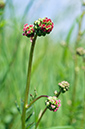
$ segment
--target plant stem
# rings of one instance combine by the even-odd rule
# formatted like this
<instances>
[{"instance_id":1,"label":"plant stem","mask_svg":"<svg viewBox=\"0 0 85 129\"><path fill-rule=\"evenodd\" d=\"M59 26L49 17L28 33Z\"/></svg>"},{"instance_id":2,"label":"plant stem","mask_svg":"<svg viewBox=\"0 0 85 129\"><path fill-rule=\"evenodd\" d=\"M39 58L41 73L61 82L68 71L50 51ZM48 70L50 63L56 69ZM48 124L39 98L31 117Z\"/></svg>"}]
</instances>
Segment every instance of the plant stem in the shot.
<instances>
[{"instance_id":1,"label":"plant stem","mask_svg":"<svg viewBox=\"0 0 85 129\"><path fill-rule=\"evenodd\" d=\"M81 127L84 128L85 118L85 57L83 57L84 69L84 82L83 86L84 84L83 90L84 92L83 93L84 97L83 102L83 116L81 124Z\"/></svg>"},{"instance_id":2,"label":"plant stem","mask_svg":"<svg viewBox=\"0 0 85 129\"><path fill-rule=\"evenodd\" d=\"M47 109L47 106L42 113L39 119L38 118L38 122L36 124L35 129L37 129L38 126L40 121Z\"/></svg>"},{"instance_id":3,"label":"plant stem","mask_svg":"<svg viewBox=\"0 0 85 129\"><path fill-rule=\"evenodd\" d=\"M80 34L82 23L83 18L84 14L84 12L82 12L80 21L79 22L78 34L77 37L75 45L75 53L74 66L74 78L73 87L72 100L71 108L70 113L71 115L70 120L70 124L72 124L72 120L73 118L72 113L73 115L73 111L74 107L73 109L75 103L76 95L77 83L78 73L77 69L78 65L78 61L77 57L76 50L78 46L79 40L80 42L81 35Z\"/></svg>"},{"instance_id":4,"label":"plant stem","mask_svg":"<svg viewBox=\"0 0 85 129\"><path fill-rule=\"evenodd\" d=\"M56 96L56 97L60 97L59 96L62 90L61 88L60 90Z\"/></svg>"},{"instance_id":5,"label":"plant stem","mask_svg":"<svg viewBox=\"0 0 85 129\"><path fill-rule=\"evenodd\" d=\"M39 99L43 97L49 97L46 95L42 95L38 97L31 102L27 107L28 108L35 102Z\"/></svg>"},{"instance_id":6,"label":"plant stem","mask_svg":"<svg viewBox=\"0 0 85 129\"><path fill-rule=\"evenodd\" d=\"M27 80L25 94L24 103L23 108L21 120L22 120L22 129L25 129L25 122L26 110L26 106L28 102L28 98L30 85L31 74L32 62L34 49L35 44L37 36L37 33L34 37L33 41L32 41L30 53L29 57L28 68Z\"/></svg>"}]
</instances>

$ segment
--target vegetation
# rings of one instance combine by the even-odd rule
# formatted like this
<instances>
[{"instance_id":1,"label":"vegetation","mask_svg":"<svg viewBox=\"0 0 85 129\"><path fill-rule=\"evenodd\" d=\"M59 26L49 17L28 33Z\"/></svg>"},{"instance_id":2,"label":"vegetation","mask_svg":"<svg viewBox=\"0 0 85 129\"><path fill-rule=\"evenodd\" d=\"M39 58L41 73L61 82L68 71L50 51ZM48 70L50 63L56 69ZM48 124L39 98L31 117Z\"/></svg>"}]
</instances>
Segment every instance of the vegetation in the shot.
<instances>
[{"instance_id":1,"label":"vegetation","mask_svg":"<svg viewBox=\"0 0 85 129\"><path fill-rule=\"evenodd\" d=\"M85 28L83 29L85 10L82 10L81 15L75 18L74 22L71 27L64 42L58 41L52 38L51 33L44 37L37 38L34 54L33 62L32 67L31 76L29 101L34 99L34 97L42 95L54 96L54 91L58 90L58 84L64 80L69 82L70 86L69 91L62 95L60 94L59 98L61 101L61 106L57 112L52 112L48 110L46 112L42 118L39 124L39 129L60 129L58 128L65 129L72 129L76 128L85 129L85 117L84 119L85 113L85 44L84 46L85 40ZM28 66L28 62L31 45L30 39L22 36L25 17L27 16L27 12L29 12L29 8L32 6L33 2L30 1L25 10L20 23L17 18L13 17L15 13L13 6L13 3L9 1L5 3L1 2L0 7L0 129L21 129L21 112L23 107L24 97L24 93L26 86ZM42 98L35 102L30 108L27 112L28 118L26 124L29 128L35 128L30 126L34 123L32 122L37 122L42 112L46 108L45 104L46 98ZM6 3L10 8L10 18L8 23L5 17L5 13ZM74 31L76 24L78 29L75 34L77 38L71 44L72 35ZM85 7L85 3L82 3L82 7ZM54 26L55 28L55 23Z\"/></svg>"}]
</instances>

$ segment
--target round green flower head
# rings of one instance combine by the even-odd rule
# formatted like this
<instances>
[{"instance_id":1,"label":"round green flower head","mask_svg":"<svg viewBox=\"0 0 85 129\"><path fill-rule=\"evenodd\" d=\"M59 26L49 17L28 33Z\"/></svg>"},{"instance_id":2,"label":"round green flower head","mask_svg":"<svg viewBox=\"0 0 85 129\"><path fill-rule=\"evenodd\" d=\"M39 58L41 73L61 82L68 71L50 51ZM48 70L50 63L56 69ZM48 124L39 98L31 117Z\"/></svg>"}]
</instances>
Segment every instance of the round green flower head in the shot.
<instances>
[{"instance_id":1,"label":"round green flower head","mask_svg":"<svg viewBox=\"0 0 85 129\"><path fill-rule=\"evenodd\" d=\"M47 17L43 18L40 18L34 22L34 26L35 32L36 32L38 36L45 36L45 35L50 33L52 30L54 26L54 23L50 20L52 19L48 19Z\"/></svg>"},{"instance_id":2,"label":"round green flower head","mask_svg":"<svg viewBox=\"0 0 85 129\"><path fill-rule=\"evenodd\" d=\"M59 88L63 91L61 92L64 93L69 90L69 83L67 81L63 81L60 83L58 83Z\"/></svg>"},{"instance_id":3,"label":"round green flower head","mask_svg":"<svg viewBox=\"0 0 85 129\"><path fill-rule=\"evenodd\" d=\"M50 111L56 112L59 108L61 105L60 103L62 102L56 98L58 97L55 96L51 97L50 95L45 102L45 104Z\"/></svg>"}]
</instances>

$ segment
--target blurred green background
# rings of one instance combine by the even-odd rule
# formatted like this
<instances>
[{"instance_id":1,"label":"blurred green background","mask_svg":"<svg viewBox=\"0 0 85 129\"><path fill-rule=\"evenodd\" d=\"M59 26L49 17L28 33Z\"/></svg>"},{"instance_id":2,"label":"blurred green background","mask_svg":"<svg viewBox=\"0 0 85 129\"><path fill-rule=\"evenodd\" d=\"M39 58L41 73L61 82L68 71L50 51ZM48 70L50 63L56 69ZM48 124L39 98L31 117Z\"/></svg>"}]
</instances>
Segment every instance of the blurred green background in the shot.
<instances>
[{"instance_id":1,"label":"blurred green background","mask_svg":"<svg viewBox=\"0 0 85 129\"><path fill-rule=\"evenodd\" d=\"M17 110L15 104L16 101L20 107L21 102L24 98L24 92L26 84L26 80L28 64L30 46L31 46L30 40L26 37L22 36L24 23L28 23L31 24L40 17L47 17L51 18L54 23L54 28L50 35L43 37L38 37L36 45L34 55L32 71L30 93L33 94L36 88L38 95L53 95L54 91L58 89L58 83L64 80L68 81L70 84L70 88L68 92L59 96L59 99L61 99L61 106L59 110L55 113L51 112L48 110L42 119L39 125L39 129L67 129L71 128L72 129L81 128L82 111L83 91L84 83L83 70L81 70L82 64L82 60L79 56L78 61L78 76L76 98L75 113L75 117L71 126L69 123L70 113L69 109L70 109L72 93L74 77L74 63L72 51L74 51L74 47L77 35L78 27L77 23L76 18L79 17L82 11L82 7L81 5L82 1L78 0L73 1L69 0L65 0L61 1L57 0L24 0L26 1L20 0L21 1L13 0L8 0L4 1L0 0L0 129L21 129L21 116ZM37 101L33 108L34 112L35 112L31 119L37 121L38 114L45 108L45 99L40 99L42 100ZM85 38L83 35L79 45L85 47ZM82 25L82 30L85 30L85 16ZM68 44L71 49L71 51L65 45Z\"/></svg>"}]
</instances>

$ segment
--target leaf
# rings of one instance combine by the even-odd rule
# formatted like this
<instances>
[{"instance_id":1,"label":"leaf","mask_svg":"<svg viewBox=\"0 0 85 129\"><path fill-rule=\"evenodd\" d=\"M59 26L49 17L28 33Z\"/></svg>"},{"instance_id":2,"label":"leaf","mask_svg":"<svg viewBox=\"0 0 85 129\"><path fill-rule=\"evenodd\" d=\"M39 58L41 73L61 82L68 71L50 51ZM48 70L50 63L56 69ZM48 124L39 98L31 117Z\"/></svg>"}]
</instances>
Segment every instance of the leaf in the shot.
<instances>
[{"instance_id":1,"label":"leaf","mask_svg":"<svg viewBox=\"0 0 85 129\"><path fill-rule=\"evenodd\" d=\"M25 121L25 122L29 122L28 121L34 114L34 112L32 112L27 118Z\"/></svg>"},{"instance_id":2,"label":"leaf","mask_svg":"<svg viewBox=\"0 0 85 129\"><path fill-rule=\"evenodd\" d=\"M1 23L0 21L0 29L5 26L6 22L4 19Z\"/></svg>"},{"instance_id":3,"label":"leaf","mask_svg":"<svg viewBox=\"0 0 85 129\"><path fill-rule=\"evenodd\" d=\"M23 20L27 15L27 14L31 7L34 1L30 0L30 1L27 5L27 7L26 7L22 17Z\"/></svg>"},{"instance_id":4,"label":"leaf","mask_svg":"<svg viewBox=\"0 0 85 129\"><path fill-rule=\"evenodd\" d=\"M71 126L56 126L57 127L44 128L46 129L75 129ZM39 128L42 129L43 129L43 128Z\"/></svg>"},{"instance_id":5,"label":"leaf","mask_svg":"<svg viewBox=\"0 0 85 129\"><path fill-rule=\"evenodd\" d=\"M76 24L76 20L72 25L70 29L66 38L66 46L64 50L62 60L63 58L63 63L65 60L65 63L68 56L68 47L70 42L71 36Z\"/></svg>"},{"instance_id":6,"label":"leaf","mask_svg":"<svg viewBox=\"0 0 85 129\"><path fill-rule=\"evenodd\" d=\"M33 122L29 124L28 124L26 128L26 129L31 129L34 125L35 127L35 123ZM29 127L30 128L28 128L28 127ZM33 129L34 129L34 128L33 127Z\"/></svg>"},{"instance_id":7,"label":"leaf","mask_svg":"<svg viewBox=\"0 0 85 129\"><path fill-rule=\"evenodd\" d=\"M71 35L75 27L76 23L76 20L72 25L70 29L66 38L66 43L69 44L71 37Z\"/></svg>"},{"instance_id":8,"label":"leaf","mask_svg":"<svg viewBox=\"0 0 85 129\"><path fill-rule=\"evenodd\" d=\"M26 110L26 113L29 113L31 110L32 112L33 106L32 106L30 107Z\"/></svg>"},{"instance_id":9,"label":"leaf","mask_svg":"<svg viewBox=\"0 0 85 129\"><path fill-rule=\"evenodd\" d=\"M19 106L16 101L15 104L19 113L21 114L21 111Z\"/></svg>"},{"instance_id":10,"label":"leaf","mask_svg":"<svg viewBox=\"0 0 85 129\"><path fill-rule=\"evenodd\" d=\"M24 102L21 98L21 102L20 107L22 113Z\"/></svg>"},{"instance_id":11,"label":"leaf","mask_svg":"<svg viewBox=\"0 0 85 129\"><path fill-rule=\"evenodd\" d=\"M3 13L3 11L0 11L0 15L4 14Z\"/></svg>"}]
</instances>

